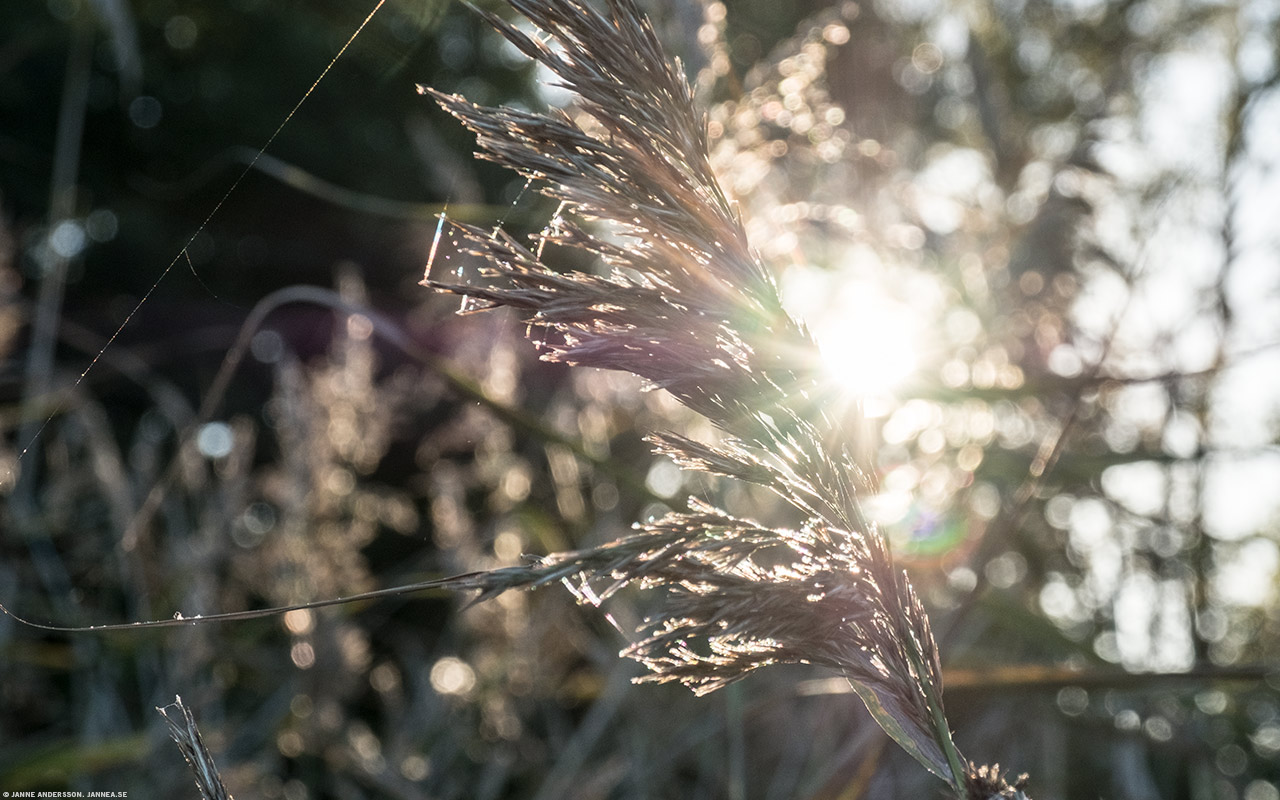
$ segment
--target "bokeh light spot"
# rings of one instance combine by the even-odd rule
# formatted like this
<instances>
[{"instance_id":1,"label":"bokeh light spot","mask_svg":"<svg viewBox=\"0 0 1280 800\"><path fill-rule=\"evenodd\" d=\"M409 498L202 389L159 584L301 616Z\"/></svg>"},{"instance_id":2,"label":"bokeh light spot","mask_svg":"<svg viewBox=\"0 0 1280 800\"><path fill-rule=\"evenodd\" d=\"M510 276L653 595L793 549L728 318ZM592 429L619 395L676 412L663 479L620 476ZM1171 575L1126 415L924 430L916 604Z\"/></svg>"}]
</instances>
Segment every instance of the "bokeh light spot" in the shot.
<instances>
[{"instance_id":1,"label":"bokeh light spot","mask_svg":"<svg viewBox=\"0 0 1280 800\"><path fill-rule=\"evenodd\" d=\"M196 441L197 447L201 454L210 459L222 458L230 454L234 443L234 437L230 427L225 422L211 422L202 426L199 430Z\"/></svg>"}]
</instances>

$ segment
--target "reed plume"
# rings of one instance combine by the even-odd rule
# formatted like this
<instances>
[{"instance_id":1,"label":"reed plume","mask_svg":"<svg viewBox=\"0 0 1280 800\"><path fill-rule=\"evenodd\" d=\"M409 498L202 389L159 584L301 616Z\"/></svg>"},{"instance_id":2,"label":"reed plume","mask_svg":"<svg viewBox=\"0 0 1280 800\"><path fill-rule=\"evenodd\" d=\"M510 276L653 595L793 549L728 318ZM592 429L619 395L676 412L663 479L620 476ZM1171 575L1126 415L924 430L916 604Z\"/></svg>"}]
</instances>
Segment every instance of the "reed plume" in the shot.
<instances>
[{"instance_id":1,"label":"reed plume","mask_svg":"<svg viewBox=\"0 0 1280 800\"><path fill-rule=\"evenodd\" d=\"M597 604L629 583L665 591L664 606L646 621L625 654L648 667L647 681L678 681L702 695L775 662L820 664L845 674L883 730L961 798L1023 797L1020 780L1011 786L996 768L975 767L960 756L944 714L939 656L926 614L905 573L895 566L881 534L865 518L858 499L867 487L847 424L832 411L835 394L818 367L818 349L806 329L784 311L773 275L747 242L744 226L710 169L706 128L678 62L667 59L651 26L631 0L610 0L603 11L574 0L509 0L546 38L534 38L494 15L479 12L519 50L547 68L578 98L574 111L535 112L478 106L459 96L422 88L477 135L482 157L514 169L562 205L547 229L529 247L506 233L448 221L448 234L484 265L477 284L426 277L423 285L466 297L471 311L506 305L527 315L530 336L546 361L632 372L713 422L725 435L714 445L670 433L652 436L654 447L683 467L767 487L796 509L794 528L766 527L691 498L688 509L639 525L633 534L601 547L552 555L522 566L459 577L454 586L479 589L482 596L564 580L582 601ZM544 259L547 245L585 250L605 267L605 275L555 270Z\"/></svg>"}]
</instances>

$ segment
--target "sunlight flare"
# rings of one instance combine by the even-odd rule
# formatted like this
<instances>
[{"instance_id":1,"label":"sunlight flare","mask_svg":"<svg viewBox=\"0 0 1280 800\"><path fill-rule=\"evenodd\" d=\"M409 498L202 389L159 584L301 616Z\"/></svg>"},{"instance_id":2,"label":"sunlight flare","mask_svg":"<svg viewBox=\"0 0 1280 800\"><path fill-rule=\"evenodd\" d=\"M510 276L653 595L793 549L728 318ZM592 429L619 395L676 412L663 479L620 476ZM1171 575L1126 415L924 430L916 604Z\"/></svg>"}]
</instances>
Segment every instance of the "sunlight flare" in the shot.
<instances>
[{"instance_id":1,"label":"sunlight flare","mask_svg":"<svg viewBox=\"0 0 1280 800\"><path fill-rule=\"evenodd\" d=\"M850 392L867 397L877 397L890 394L904 382L917 368L918 360L909 309L863 303L861 307L846 311L832 309L830 314L815 322L814 331L821 350L825 368L840 385Z\"/></svg>"},{"instance_id":2,"label":"sunlight flare","mask_svg":"<svg viewBox=\"0 0 1280 800\"><path fill-rule=\"evenodd\" d=\"M823 361L823 368L837 385L864 405L864 413L879 417L890 410L893 396L920 367L919 346L926 311L904 303L873 282L810 268L797 268L787 272L783 282L784 302L792 313L804 320L818 343Z\"/></svg>"}]
</instances>

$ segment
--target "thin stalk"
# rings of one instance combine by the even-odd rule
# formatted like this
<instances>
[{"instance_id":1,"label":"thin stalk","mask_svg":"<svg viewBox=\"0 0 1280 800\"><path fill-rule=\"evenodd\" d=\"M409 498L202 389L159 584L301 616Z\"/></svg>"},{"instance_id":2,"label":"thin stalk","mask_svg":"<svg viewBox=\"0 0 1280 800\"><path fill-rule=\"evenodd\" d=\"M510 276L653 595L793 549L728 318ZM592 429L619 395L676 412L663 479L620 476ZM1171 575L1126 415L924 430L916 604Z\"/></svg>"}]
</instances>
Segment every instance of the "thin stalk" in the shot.
<instances>
[{"instance_id":1,"label":"thin stalk","mask_svg":"<svg viewBox=\"0 0 1280 800\"><path fill-rule=\"evenodd\" d=\"M47 244L33 321L23 386L22 423L18 433L19 459L24 462L18 474L10 505L15 523L22 530L36 571L50 598L61 606L72 593L66 569L37 518L39 511L37 496L39 435L49 417L49 396L53 385L54 357L68 271L73 255L61 252L48 241L60 223L70 220L77 208L77 183L87 107L94 41L94 24L88 10L81 9L70 22L70 41L56 133L54 158L51 178Z\"/></svg>"}]
</instances>

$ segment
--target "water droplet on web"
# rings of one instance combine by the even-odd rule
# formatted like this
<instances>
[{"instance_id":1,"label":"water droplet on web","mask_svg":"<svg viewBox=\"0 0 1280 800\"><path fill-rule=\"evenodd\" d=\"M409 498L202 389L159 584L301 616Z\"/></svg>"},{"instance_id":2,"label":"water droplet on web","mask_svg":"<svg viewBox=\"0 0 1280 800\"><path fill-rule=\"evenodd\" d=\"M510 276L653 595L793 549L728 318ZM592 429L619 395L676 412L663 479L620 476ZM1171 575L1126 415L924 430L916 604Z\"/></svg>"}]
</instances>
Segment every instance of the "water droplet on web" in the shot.
<instances>
[{"instance_id":1,"label":"water droplet on web","mask_svg":"<svg viewBox=\"0 0 1280 800\"><path fill-rule=\"evenodd\" d=\"M564 213L569 205L567 201L561 201L555 213L538 237L538 242L536 250L536 258L540 263L543 259L544 247L549 238L554 240L561 235L564 222Z\"/></svg>"},{"instance_id":2,"label":"water droplet on web","mask_svg":"<svg viewBox=\"0 0 1280 800\"><path fill-rule=\"evenodd\" d=\"M477 277L469 267L470 259L464 258L458 248L458 236L444 212L439 215L437 228L429 250L425 274L426 280L449 286L461 287L474 285L474 279ZM481 305L479 301L466 295L461 295L461 302L457 313L464 314L475 310Z\"/></svg>"}]
</instances>

